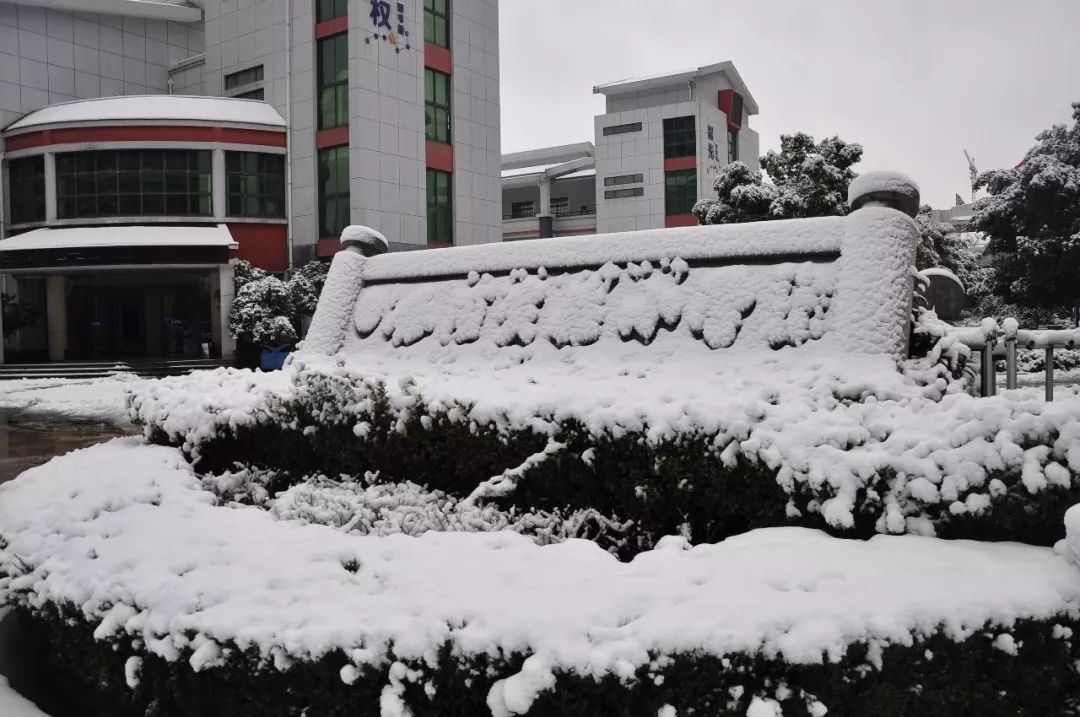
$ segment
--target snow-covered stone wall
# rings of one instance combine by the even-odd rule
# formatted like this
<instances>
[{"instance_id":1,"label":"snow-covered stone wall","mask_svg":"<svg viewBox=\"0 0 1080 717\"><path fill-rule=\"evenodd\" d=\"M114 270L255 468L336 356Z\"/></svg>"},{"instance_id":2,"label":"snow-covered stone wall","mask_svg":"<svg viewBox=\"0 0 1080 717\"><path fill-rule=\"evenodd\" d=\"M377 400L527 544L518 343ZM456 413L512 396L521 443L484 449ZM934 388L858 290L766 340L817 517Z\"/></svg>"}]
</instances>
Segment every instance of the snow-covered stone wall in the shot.
<instances>
[{"instance_id":1,"label":"snow-covered stone wall","mask_svg":"<svg viewBox=\"0 0 1080 717\"><path fill-rule=\"evenodd\" d=\"M572 348L559 359L604 345L663 343L686 352L734 350L765 351L816 344L846 353L881 354L901 358L906 352L917 228L902 212L872 203L849 216L725 226L708 226L541 240L364 257L359 247L337 255L304 351L328 356L342 350L352 357L370 352L420 352L439 362L456 355L487 356L512 347L524 362ZM905 191L918 194L908 179Z\"/></svg>"}]
</instances>

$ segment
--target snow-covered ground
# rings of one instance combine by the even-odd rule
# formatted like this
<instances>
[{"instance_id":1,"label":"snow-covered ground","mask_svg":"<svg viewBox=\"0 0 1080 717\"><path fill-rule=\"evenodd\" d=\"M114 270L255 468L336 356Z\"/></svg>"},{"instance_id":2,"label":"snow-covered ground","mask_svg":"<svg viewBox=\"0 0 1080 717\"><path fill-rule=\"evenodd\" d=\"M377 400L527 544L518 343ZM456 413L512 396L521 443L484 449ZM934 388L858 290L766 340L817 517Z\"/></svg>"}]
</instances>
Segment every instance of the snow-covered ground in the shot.
<instances>
[{"instance_id":1,"label":"snow-covered ground","mask_svg":"<svg viewBox=\"0 0 1080 717\"><path fill-rule=\"evenodd\" d=\"M60 457L0 487L0 525L9 544L0 553L0 568L17 576L0 580L0 596L23 593L30 603L62 602L81 606L102 640L118 632L140 637L150 651L172 661L184 655L196 671L214 667L227 643L254 648L279 665L342 647L356 666L426 658L447 641L463 654L530 653L520 672L496 682L487 700L494 716L524 711L540 691L555 686L557 668L588 675L629 674L652 659L650 652L758 653L804 664L837 659L856 641L871 644L871 662L881 646L941 631L960 640L986 628L1009 654L1025 654L1008 633L1018 618L1049 618L1080 610L1080 570L1067 556L1078 548L1080 520L1070 513L1070 537L1058 551L1016 544L942 540L913 536L881 536L865 542L832 538L816 531L792 528L759 530L712 545L690 546L682 537L669 537L628 563L621 563L589 541L575 540L544 546L513 532L359 536L337 528L284 519L257 507L223 504L207 491L177 450L125 438ZM385 687L383 702L396 700L400 679ZM359 675L355 666L344 667L340 678L349 683Z\"/></svg>"},{"instance_id":2,"label":"snow-covered ground","mask_svg":"<svg viewBox=\"0 0 1080 717\"><path fill-rule=\"evenodd\" d=\"M40 710L31 702L23 697L10 687L6 679L0 674L0 716L5 717L48 717L48 715Z\"/></svg>"},{"instance_id":3,"label":"snow-covered ground","mask_svg":"<svg viewBox=\"0 0 1080 717\"><path fill-rule=\"evenodd\" d=\"M135 387L143 381L132 374L118 373L106 378L88 379L29 379L0 381L0 409L13 409L28 415L72 420L120 424L127 422L125 407L125 390Z\"/></svg>"}]
</instances>

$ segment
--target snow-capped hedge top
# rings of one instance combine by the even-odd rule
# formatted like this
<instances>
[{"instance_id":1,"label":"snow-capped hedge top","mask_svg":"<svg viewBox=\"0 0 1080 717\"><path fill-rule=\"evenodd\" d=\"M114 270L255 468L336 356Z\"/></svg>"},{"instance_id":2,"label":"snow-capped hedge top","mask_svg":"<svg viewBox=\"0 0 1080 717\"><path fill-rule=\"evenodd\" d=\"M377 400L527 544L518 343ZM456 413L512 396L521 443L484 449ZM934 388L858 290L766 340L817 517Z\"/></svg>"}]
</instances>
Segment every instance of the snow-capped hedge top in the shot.
<instances>
[{"instance_id":1,"label":"snow-capped hedge top","mask_svg":"<svg viewBox=\"0 0 1080 717\"><path fill-rule=\"evenodd\" d=\"M652 344L659 337L687 352L732 349L766 351L815 343L841 352L901 356L906 352L917 228L909 218L894 210L875 205L847 216L723 226L710 226L495 244L364 257L356 250L337 254L304 348L307 352L329 355L344 349L348 355L406 350L440 361L461 353L490 357L510 347L524 348L522 360L532 360L553 349L576 348L558 358L594 345Z\"/></svg>"}]
</instances>

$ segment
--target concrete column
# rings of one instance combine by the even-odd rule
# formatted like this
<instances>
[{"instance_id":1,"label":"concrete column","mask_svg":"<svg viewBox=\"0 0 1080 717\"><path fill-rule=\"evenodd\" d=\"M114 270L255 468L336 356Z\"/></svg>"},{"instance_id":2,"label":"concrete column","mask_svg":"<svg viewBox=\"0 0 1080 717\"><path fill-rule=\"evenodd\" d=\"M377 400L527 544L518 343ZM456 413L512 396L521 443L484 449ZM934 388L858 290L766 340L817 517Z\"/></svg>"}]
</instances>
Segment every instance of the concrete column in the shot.
<instances>
[{"instance_id":1,"label":"concrete column","mask_svg":"<svg viewBox=\"0 0 1080 717\"><path fill-rule=\"evenodd\" d=\"M211 272L211 317L213 338L215 345L213 353L215 358L220 358L226 360L234 360L236 352L236 344L235 340L228 331L228 316L234 297L234 269L231 263L222 266Z\"/></svg>"},{"instance_id":2,"label":"concrete column","mask_svg":"<svg viewBox=\"0 0 1080 717\"><path fill-rule=\"evenodd\" d=\"M538 212L539 234L540 238L549 238L553 236L553 218L551 214L551 180L545 176L539 180L540 200L540 211Z\"/></svg>"},{"instance_id":3,"label":"concrete column","mask_svg":"<svg viewBox=\"0 0 1080 717\"><path fill-rule=\"evenodd\" d=\"M46 278L46 308L49 355L50 361L62 361L66 359L67 341L67 332L66 279L63 275L52 275Z\"/></svg>"},{"instance_id":4,"label":"concrete column","mask_svg":"<svg viewBox=\"0 0 1080 717\"><path fill-rule=\"evenodd\" d=\"M226 197L225 154L223 149L212 149L212 209L213 217L217 219L224 219L227 214Z\"/></svg>"},{"instance_id":5,"label":"concrete column","mask_svg":"<svg viewBox=\"0 0 1080 717\"><path fill-rule=\"evenodd\" d=\"M46 221L51 221L56 220L58 215L57 208L57 186L56 175L55 154L51 152L44 154L45 207L46 213Z\"/></svg>"}]
</instances>

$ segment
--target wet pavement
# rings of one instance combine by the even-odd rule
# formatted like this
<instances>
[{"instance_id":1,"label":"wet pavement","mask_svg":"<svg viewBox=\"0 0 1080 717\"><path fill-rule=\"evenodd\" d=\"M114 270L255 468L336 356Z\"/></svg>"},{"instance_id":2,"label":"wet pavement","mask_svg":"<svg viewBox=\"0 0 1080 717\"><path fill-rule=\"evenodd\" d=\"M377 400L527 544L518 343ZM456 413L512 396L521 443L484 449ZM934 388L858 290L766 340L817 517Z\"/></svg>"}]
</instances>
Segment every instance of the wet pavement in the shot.
<instances>
[{"instance_id":1,"label":"wet pavement","mask_svg":"<svg viewBox=\"0 0 1080 717\"><path fill-rule=\"evenodd\" d=\"M29 415L17 410L0 409L0 483L13 479L26 469L45 463L52 457L108 440L112 438L133 433L134 429L126 430L109 424L73 421L67 418L52 418L41 414Z\"/></svg>"}]
</instances>

